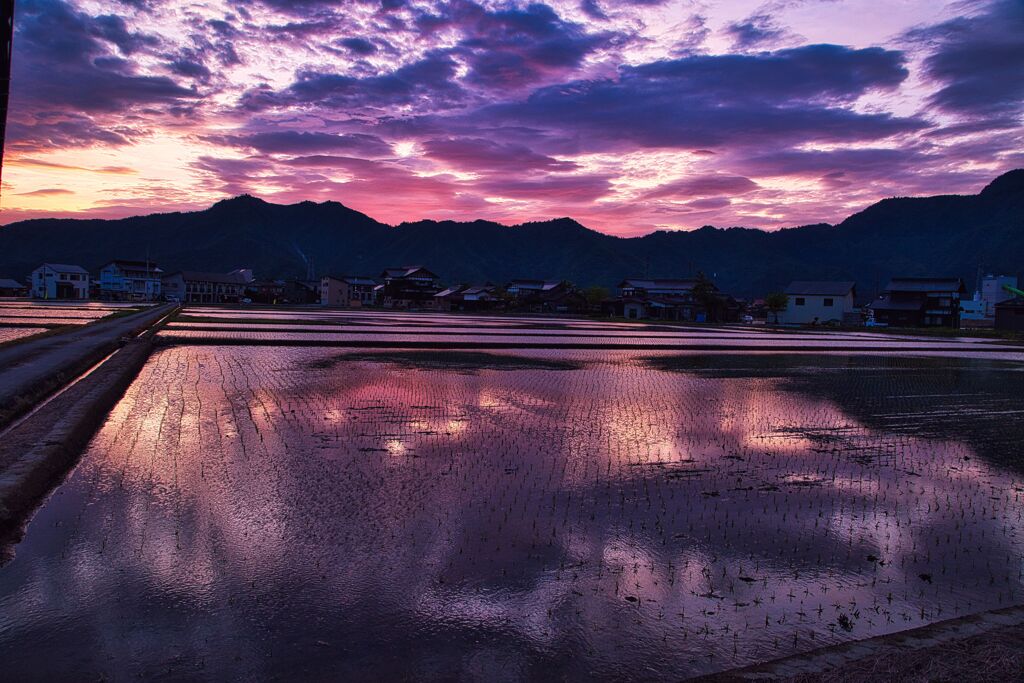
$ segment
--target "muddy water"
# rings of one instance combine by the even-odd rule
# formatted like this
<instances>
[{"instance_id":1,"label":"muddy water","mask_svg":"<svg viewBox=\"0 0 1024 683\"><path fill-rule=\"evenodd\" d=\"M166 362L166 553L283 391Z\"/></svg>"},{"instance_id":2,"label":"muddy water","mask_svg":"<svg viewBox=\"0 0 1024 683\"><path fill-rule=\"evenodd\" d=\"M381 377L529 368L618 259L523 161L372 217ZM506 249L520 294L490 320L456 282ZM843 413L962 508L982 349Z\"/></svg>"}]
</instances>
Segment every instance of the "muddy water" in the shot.
<instances>
[{"instance_id":1,"label":"muddy water","mask_svg":"<svg viewBox=\"0 0 1024 683\"><path fill-rule=\"evenodd\" d=\"M1022 601L1024 487L1014 439L996 432L1020 407L1009 386L1019 383L1019 366L985 361L845 360L699 358L640 352L535 351L518 353L366 352L344 356L337 349L183 347L158 351L110 417L69 479L43 506L0 570L0 677L28 681L60 678L257 680L280 678L513 680L527 678L679 679Z\"/></svg>"}]
</instances>

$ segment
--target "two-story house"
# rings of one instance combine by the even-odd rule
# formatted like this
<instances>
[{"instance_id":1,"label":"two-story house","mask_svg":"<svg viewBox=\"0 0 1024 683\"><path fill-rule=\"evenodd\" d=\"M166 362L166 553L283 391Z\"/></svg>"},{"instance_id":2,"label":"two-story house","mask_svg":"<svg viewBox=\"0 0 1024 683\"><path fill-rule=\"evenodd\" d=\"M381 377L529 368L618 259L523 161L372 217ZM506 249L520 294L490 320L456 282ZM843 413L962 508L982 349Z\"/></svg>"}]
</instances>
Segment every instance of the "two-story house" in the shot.
<instances>
[{"instance_id":1,"label":"two-story house","mask_svg":"<svg viewBox=\"0 0 1024 683\"><path fill-rule=\"evenodd\" d=\"M958 328L960 324L960 301L966 291L963 281L958 278L941 278L912 277L908 278L893 278L888 284L882 297L870 304L871 309L875 322L898 327L947 327Z\"/></svg>"},{"instance_id":2,"label":"two-story house","mask_svg":"<svg viewBox=\"0 0 1024 683\"><path fill-rule=\"evenodd\" d=\"M326 306L361 307L375 305L377 281L369 277L353 276L323 276L320 282L320 304Z\"/></svg>"},{"instance_id":3,"label":"two-story house","mask_svg":"<svg viewBox=\"0 0 1024 683\"><path fill-rule=\"evenodd\" d=\"M101 267L99 281L100 297L105 300L122 301L153 301L159 298L162 292L161 279L163 272L156 264L150 261L124 260L113 260Z\"/></svg>"},{"instance_id":4,"label":"two-story house","mask_svg":"<svg viewBox=\"0 0 1024 683\"><path fill-rule=\"evenodd\" d=\"M36 298L49 299L61 299L84 300L89 298L90 278L88 271L79 266L63 264L45 263L33 270L31 276L31 295Z\"/></svg>"}]
</instances>

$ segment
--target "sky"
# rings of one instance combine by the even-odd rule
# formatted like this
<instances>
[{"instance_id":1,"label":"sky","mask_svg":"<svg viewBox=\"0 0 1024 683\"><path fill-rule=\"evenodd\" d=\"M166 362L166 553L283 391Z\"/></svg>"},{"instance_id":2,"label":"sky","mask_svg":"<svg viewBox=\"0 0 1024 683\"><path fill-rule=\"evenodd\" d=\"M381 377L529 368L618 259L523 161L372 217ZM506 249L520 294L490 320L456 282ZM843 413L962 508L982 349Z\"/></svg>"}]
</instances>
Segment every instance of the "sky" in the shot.
<instances>
[{"instance_id":1,"label":"sky","mask_svg":"<svg viewBox=\"0 0 1024 683\"><path fill-rule=\"evenodd\" d=\"M999 173L1024 166L1024 0L718 0L551 0L539 3L477 0L17 0L0 223L46 216L96 218L202 208L244 192L278 203L335 200L389 224L422 219L493 220L510 224L569 216L594 229L621 236L710 225L775 228L840 220L884 197L976 192Z\"/></svg>"}]
</instances>

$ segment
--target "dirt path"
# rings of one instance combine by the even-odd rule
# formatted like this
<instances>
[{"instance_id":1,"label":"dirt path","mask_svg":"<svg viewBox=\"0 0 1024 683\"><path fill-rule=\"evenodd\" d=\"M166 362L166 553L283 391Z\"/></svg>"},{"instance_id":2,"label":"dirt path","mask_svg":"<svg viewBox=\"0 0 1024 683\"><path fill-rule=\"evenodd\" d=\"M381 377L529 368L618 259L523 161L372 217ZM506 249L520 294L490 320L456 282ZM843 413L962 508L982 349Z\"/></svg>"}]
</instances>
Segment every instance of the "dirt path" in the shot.
<instances>
[{"instance_id":1,"label":"dirt path","mask_svg":"<svg viewBox=\"0 0 1024 683\"><path fill-rule=\"evenodd\" d=\"M130 315L107 320L102 320L62 334L44 337L0 349L0 428L24 413L45 396L60 387L117 348L122 337L131 336L152 325L173 309L171 305L153 307Z\"/></svg>"},{"instance_id":2,"label":"dirt path","mask_svg":"<svg viewBox=\"0 0 1024 683\"><path fill-rule=\"evenodd\" d=\"M822 649L746 668L694 679L703 683L737 683L742 681L777 680L793 683L871 683L879 681L931 682L929 681L1024 681L1024 607L1018 606L949 620L902 632Z\"/></svg>"}]
</instances>

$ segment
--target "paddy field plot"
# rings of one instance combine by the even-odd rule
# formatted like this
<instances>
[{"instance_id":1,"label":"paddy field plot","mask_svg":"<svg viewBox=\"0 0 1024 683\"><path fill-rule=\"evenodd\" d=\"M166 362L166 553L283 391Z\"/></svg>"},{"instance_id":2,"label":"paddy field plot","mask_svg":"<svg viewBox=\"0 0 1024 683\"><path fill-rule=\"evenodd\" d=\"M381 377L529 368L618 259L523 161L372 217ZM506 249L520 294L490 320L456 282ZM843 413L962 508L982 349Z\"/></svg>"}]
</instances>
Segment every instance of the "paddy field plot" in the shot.
<instances>
[{"instance_id":1,"label":"paddy field plot","mask_svg":"<svg viewBox=\"0 0 1024 683\"><path fill-rule=\"evenodd\" d=\"M616 333L607 348L580 348L557 340L600 331L600 323L482 319L480 328L509 337L509 348L402 348L404 337L480 341L467 316L365 315L393 347L345 346L354 333L250 329L274 343L195 343L175 324L93 441L76 469L41 508L0 569L0 651L11 674L94 677L444 679L678 680L1020 602L1024 593L1024 404L1019 400L1024 358L1014 346L940 339L941 348L879 335L855 335L825 347L776 339L768 332L625 326L636 348L623 348ZM280 334L339 335L331 344L293 346ZM513 348L522 339L553 340L535 348ZM285 325L302 326L319 311L294 316ZM722 339L719 350L699 347L716 334ZM436 328L440 334L418 336L411 326ZM333 314L341 326L360 316Z\"/></svg>"}]
</instances>

